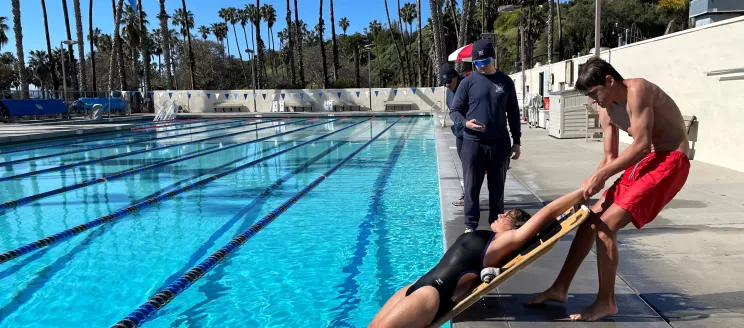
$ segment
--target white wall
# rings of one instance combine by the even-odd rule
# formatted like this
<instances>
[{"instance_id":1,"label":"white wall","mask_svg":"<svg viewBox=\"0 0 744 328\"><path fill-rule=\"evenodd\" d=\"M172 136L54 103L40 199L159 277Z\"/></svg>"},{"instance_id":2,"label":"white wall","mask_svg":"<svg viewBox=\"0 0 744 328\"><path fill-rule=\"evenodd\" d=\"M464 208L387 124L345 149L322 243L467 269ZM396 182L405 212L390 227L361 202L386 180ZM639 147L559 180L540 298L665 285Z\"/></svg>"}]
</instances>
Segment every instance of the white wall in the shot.
<instances>
[{"instance_id":1,"label":"white wall","mask_svg":"<svg viewBox=\"0 0 744 328\"><path fill-rule=\"evenodd\" d=\"M371 97L373 111L383 111L385 101L408 101L413 102L413 110L430 111L434 105L434 110L441 110L445 103L445 87L432 88L427 86L426 88L381 88L363 89L314 89L292 90L255 90L255 107L254 104L254 90L162 90L154 91L155 104L160 105L164 99L172 99L184 108L188 108L193 113L213 113L215 105L223 103L240 104L246 106L252 113L256 108L258 112L270 112L272 108L272 101L284 100L286 105L293 102L308 102L313 105L315 111L323 111L324 101L332 100L337 103L361 105L363 110L369 110ZM229 94L229 100L224 96Z\"/></svg>"},{"instance_id":2,"label":"white wall","mask_svg":"<svg viewBox=\"0 0 744 328\"><path fill-rule=\"evenodd\" d=\"M737 170L744 171L744 102L744 73L708 76L707 72L727 69L744 68L744 16L612 49L600 53L601 57L610 62L624 78L640 77L655 83L672 97L684 115L695 115L698 119L698 128L691 131L692 159ZM578 72L578 65L587 61L591 56L586 56L551 65L550 69L554 74L554 84L550 87L555 91L559 90L558 82L566 82L566 89L572 89ZM547 65L527 72L527 83L531 90L537 90L537 72L546 69ZM566 65L574 67L573 79L567 79L564 74ZM517 88L521 90L521 73L510 75L515 81ZM621 142L629 143L633 140L625 133L621 133ZM720 81L721 77L734 79Z\"/></svg>"}]
</instances>

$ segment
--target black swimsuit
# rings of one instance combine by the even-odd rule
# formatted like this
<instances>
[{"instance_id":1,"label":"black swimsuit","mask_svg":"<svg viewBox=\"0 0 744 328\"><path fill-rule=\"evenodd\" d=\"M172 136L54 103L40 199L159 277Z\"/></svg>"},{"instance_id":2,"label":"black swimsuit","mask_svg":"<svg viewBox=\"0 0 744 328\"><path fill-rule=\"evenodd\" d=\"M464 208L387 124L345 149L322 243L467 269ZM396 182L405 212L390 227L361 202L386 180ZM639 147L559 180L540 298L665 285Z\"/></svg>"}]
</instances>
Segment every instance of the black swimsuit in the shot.
<instances>
[{"instance_id":1,"label":"black swimsuit","mask_svg":"<svg viewBox=\"0 0 744 328\"><path fill-rule=\"evenodd\" d=\"M427 286L431 286L438 290L440 298L438 311L434 319L435 321L452 309L455 305L452 298L460 278L467 273L474 273L479 276L481 271L484 268L483 261L486 251L495 233L487 230L477 230L469 233L465 233L458 237L454 244L448 249L438 264L418 280L406 291L406 297L421 287Z\"/></svg>"}]
</instances>

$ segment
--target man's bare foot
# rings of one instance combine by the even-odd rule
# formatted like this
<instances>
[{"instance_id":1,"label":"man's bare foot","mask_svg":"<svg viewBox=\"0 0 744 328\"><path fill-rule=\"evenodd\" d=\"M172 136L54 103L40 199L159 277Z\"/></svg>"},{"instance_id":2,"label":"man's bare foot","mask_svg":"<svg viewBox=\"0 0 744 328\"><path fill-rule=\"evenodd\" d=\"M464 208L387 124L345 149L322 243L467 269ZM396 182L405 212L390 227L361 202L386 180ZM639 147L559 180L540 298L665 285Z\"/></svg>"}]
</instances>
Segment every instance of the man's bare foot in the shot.
<instances>
[{"instance_id":1,"label":"man's bare foot","mask_svg":"<svg viewBox=\"0 0 744 328\"><path fill-rule=\"evenodd\" d=\"M610 302L604 301L596 301L592 305L585 309L579 314L573 314L570 316L571 320L576 321L595 321L600 319L606 316L610 316L616 314L618 310L614 300Z\"/></svg>"},{"instance_id":2,"label":"man's bare foot","mask_svg":"<svg viewBox=\"0 0 744 328\"><path fill-rule=\"evenodd\" d=\"M527 305L534 305L541 304L547 301L566 302L568 298L567 292L551 287L545 291L534 298L524 303Z\"/></svg>"}]
</instances>

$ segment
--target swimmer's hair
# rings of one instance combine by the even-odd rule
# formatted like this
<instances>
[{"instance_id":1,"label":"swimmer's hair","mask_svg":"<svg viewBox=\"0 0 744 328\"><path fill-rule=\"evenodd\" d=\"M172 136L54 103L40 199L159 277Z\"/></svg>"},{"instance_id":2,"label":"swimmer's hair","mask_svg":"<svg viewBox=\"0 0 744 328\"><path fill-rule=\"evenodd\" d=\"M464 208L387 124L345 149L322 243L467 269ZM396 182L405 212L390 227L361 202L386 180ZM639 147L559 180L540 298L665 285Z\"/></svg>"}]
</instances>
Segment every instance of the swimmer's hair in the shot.
<instances>
[{"instance_id":1,"label":"swimmer's hair","mask_svg":"<svg viewBox=\"0 0 744 328\"><path fill-rule=\"evenodd\" d=\"M579 75L575 85L576 90L584 94L588 93L591 88L596 86L605 84L607 75L611 76L618 81L623 81L623 77L617 72L613 66L602 59L597 57L593 57L580 67L578 74Z\"/></svg>"},{"instance_id":2,"label":"swimmer's hair","mask_svg":"<svg viewBox=\"0 0 744 328\"><path fill-rule=\"evenodd\" d=\"M515 208L516 216L515 214L515 219L513 223L514 224L514 228L518 228L525 224L531 217L531 215L522 209L520 208Z\"/></svg>"}]
</instances>

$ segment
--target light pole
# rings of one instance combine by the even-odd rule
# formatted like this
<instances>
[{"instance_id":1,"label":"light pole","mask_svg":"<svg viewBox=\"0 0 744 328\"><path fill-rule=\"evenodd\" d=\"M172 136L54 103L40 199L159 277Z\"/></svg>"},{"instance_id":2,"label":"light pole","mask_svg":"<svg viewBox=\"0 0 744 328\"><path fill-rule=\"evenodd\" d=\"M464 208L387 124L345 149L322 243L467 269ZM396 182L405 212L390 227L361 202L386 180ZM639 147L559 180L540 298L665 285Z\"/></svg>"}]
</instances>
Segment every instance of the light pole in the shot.
<instances>
[{"instance_id":1,"label":"light pole","mask_svg":"<svg viewBox=\"0 0 744 328\"><path fill-rule=\"evenodd\" d=\"M371 82L372 78L371 65L372 65L371 60L371 50L372 44L366 44L364 48L368 55L368 83L369 93L368 93L370 112L372 109L372 93L371 88L372 84Z\"/></svg>"},{"instance_id":2,"label":"light pole","mask_svg":"<svg viewBox=\"0 0 744 328\"><path fill-rule=\"evenodd\" d=\"M595 0L595 57L600 57L600 29L601 9L601 0Z\"/></svg>"},{"instance_id":3,"label":"light pole","mask_svg":"<svg viewBox=\"0 0 744 328\"><path fill-rule=\"evenodd\" d=\"M64 48L63 44L69 45L73 45L77 43L77 41L71 40L65 40L60 42L60 46L62 50L62 60L63 82L63 101L65 105L66 108L67 106L67 92L66 77L65 58L66 56L64 52Z\"/></svg>"}]
</instances>

